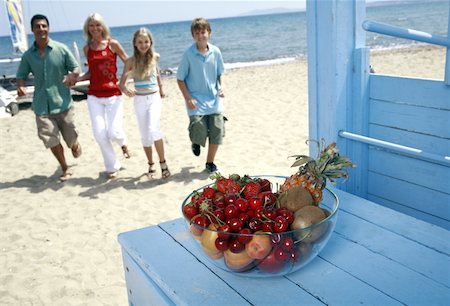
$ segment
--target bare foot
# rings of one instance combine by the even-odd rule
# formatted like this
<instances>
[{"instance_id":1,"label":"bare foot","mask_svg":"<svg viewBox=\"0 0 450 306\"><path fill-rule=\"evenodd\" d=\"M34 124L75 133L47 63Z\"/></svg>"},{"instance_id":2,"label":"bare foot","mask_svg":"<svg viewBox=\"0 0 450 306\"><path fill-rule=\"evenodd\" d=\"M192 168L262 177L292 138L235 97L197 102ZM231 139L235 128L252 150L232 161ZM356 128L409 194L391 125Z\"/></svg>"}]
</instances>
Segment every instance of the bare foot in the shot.
<instances>
[{"instance_id":1,"label":"bare foot","mask_svg":"<svg viewBox=\"0 0 450 306\"><path fill-rule=\"evenodd\" d=\"M108 180L109 179L116 179L118 176L118 171L114 171L116 172L111 172L107 173Z\"/></svg>"},{"instance_id":2,"label":"bare foot","mask_svg":"<svg viewBox=\"0 0 450 306\"><path fill-rule=\"evenodd\" d=\"M72 149L72 154L74 158L78 158L82 153L82 149L80 144L77 142L72 146L71 151Z\"/></svg>"}]
</instances>

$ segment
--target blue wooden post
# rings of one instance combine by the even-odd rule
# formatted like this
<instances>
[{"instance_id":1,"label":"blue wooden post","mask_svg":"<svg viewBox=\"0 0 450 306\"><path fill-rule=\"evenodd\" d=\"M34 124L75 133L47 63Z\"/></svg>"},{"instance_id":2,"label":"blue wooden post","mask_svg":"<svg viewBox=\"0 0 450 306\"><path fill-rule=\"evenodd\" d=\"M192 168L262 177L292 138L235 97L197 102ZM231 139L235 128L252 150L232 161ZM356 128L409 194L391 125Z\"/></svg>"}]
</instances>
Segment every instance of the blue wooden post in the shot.
<instances>
[{"instance_id":1,"label":"blue wooden post","mask_svg":"<svg viewBox=\"0 0 450 306\"><path fill-rule=\"evenodd\" d=\"M339 130L351 130L364 135L367 131L367 106L368 58L369 51L365 47L365 33L361 25L365 18L365 1L355 0L350 1L342 0L319 1L307 0L308 65L309 123L309 139L325 139L327 143L336 141L341 153L348 156L358 164L358 168L351 171L351 180L337 187L365 197L367 190L366 176L362 174L366 166L364 161L366 146L354 143L338 136ZM310 156L316 156L317 152L314 146L310 146Z\"/></svg>"},{"instance_id":2,"label":"blue wooden post","mask_svg":"<svg viewBox=\"0 0 450 306\"><path fill-rule=\"evenodd\" d=\"M446 85L450 85L450 46L447 46L446 57L445 76L444 82ZM447 38L450 43L450 7L449 5L448 21L448 25Z\"/></svg>"}]
</instances>

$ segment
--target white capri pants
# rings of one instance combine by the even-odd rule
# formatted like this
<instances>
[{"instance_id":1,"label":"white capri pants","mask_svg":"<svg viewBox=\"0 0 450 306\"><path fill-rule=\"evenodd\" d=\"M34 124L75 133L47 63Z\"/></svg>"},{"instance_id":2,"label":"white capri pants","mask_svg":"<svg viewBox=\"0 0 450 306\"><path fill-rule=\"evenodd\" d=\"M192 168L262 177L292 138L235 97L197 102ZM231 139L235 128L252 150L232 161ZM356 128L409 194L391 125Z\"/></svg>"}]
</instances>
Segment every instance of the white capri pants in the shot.
<instances>
[{"instance_id":1,"label":"white capri pants","mask_svg":"<svg viewBox=\"0 0 450 306\"><path fill-rule=\"evenodd\" d=\"M123 127L123 101L122 96L102 97L97 97L92 95L88 95L87 102L94 136L100 147L107 173L118 171L121 167L120 161L117 157L111 142L115 142L121 146L126 145L126 136Z\"/></svg>"},{"instance_id":2,"label":"white capri pants","mask_svg":"<svg viewBox=\"0 0 450 306\"><path fill-rule=\"evenodd\" d=\"M138 125L140 132L141 138L141 142L144 147L149 147L153 145L154 141L160 140L163 136L160 130L160 123L162 104L162 100L158 91L156 93L148 95L138 95L134 96L134 107Z\"/></svg>"}]
</instances>

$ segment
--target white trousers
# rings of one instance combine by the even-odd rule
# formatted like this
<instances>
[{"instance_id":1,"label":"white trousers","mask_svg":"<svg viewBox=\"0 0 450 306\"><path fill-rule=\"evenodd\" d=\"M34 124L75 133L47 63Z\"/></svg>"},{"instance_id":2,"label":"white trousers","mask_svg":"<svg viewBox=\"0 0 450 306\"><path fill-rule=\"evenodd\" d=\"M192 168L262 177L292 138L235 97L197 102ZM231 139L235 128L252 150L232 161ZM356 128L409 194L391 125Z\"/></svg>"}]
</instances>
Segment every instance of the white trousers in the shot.
<instances>
[{"instance_id":1,"label":"white trousers","mask_svg":"<svg viewBox=\"0 0 450 306\"><path fill-rule=\"evenodd\" d=\"M104 162L105 167L107 172L113 172L118 171L121 167L120 161L117 157L111 142L115 142L121 146L126 145L126 136L123 127L123 101L122 96L116 96L100 98L92 95L88 95L87 102L94 136L100 147Z\"/></svg>"},{"instance_id":2,"label":"white trousers","mask_svg":"<svg viewBox=\"0 0 450 306\"><path fill-rule=\"evenodd\" d=\"M160 140L163 136L160 130L160 121L162 105L162 100L159 92L148 95L144 95L140 96L138 95L134 96L134 107L138 125L140 132L141 138L141 142L144 147L149 147L153 145L154 141Z\"/></svg>"}]
</instances>

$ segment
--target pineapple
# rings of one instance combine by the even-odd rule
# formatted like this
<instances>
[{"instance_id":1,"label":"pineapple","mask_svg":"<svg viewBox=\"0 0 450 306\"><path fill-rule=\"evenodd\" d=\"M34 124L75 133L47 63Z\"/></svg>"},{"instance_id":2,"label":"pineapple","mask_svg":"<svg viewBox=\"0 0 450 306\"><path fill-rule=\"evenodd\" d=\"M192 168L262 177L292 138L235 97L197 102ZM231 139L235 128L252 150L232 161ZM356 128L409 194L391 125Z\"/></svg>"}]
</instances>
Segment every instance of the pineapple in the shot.
<instances>
[{"instance_id":1,"label":"pineapple","mask_svg":"<svg viewBox=\"0 0 450 306\"><path fill-rule=\"evenodd\" d=\"M287 178L280 188L280 192L284 192L294 186L301 186L309 191L316 205L322 200L322 191L325 187L327 178L333 185L336 178L347 178L348 174L346 168L351 167L355 167L348 157L340 156L336 147L336 143L332 143L325 147L324 139L322 139L320 143L318 141L314 141L317 145L319 153L316 159L310 157L305 155L298 155L290 156L296 159L292 166L293 167L300 166L298 172Z\"/></svg>"}]
</instances>

